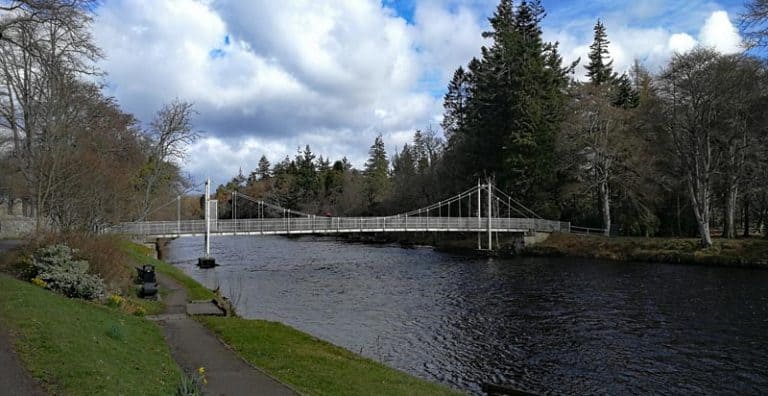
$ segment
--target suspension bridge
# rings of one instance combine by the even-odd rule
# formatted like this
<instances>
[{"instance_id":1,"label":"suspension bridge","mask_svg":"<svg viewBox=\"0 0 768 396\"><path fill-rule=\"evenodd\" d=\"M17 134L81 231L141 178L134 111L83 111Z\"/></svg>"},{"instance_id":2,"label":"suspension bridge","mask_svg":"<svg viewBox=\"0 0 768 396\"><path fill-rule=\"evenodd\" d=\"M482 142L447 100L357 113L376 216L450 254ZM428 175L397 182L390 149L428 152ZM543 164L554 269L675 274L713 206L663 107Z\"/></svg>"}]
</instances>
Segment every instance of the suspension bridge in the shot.
<instances>
[{"instance_id":1,"label":"suspension bridge","mask_svg":"<svg viewBox=\"0 0 768 396\"><path fill-rule=\"evenodd\" d=\"M500 233L515 233L525 237L534 236L538 233L571 232L572 228L569 222L544 219L498 188L492 182L480 183L463 192L425 207L396 215L375 217L347 217L319 216L290 209L237 192L232 192L232 219L218 219L218 201L210 199L210 180L206 180L205 192L205 217L200 220L182 220L181 215L181 201L179 197L163 206L177 202L177 219L167 221L149 221L121 223L109 228L104 232L125 234L150 238L205 237L205 257L210 256L210 236L333 234L399 232L445 232L478 233L478 249L493 250L493 235ZM238 207L242 205L250 205L251 217L241 219L238 215ZM484 247L482 239L487 240ZM479 236L485 233L485 239Z\"/></svg>"}]
</instances>

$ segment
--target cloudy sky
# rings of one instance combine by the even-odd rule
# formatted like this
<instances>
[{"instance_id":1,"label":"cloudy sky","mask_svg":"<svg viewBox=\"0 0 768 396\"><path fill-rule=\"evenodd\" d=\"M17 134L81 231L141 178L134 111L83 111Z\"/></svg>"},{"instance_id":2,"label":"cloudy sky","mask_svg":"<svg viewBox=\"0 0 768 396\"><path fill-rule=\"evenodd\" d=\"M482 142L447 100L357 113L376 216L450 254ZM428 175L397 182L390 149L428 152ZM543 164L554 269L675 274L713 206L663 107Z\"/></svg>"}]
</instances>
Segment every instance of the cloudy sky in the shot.
<instances>
[{"instance_id":1,"label":"cloudy sky","mask_svg":"<svg viewBox=\"0 0 768 396\"><path fill-rule=\"evenodd\" d=\"M241 167L246 174L254 168L263 153L273 162L296 153L297 147L309 144L316 153L336 159L346 156L357 166L362 166L375 136L381 132L390 151L403 146L417 129L440 125L443 90L455 69L477 55L484 40L480 37L498 0L249 0L107 0L98 8L94 36L107 55L100 65L107 73L105 91L119 100L124 108L146 123L163 103L178 97L196 103L195 125L205 136L192 147L183 168L199 180L210 174L216 184L228 181ZM701 1L697 0L618 0L566 1L542 0L548 14L543 24L545 39L559 42L565 60L585 59L595 21L600 17L607 27L615 69L626 70L637 58L654 72L676 51L685 51L700 43L727 52L737 51L740 39L736 26L742 0Z\"/></svg>"}]
</instances>

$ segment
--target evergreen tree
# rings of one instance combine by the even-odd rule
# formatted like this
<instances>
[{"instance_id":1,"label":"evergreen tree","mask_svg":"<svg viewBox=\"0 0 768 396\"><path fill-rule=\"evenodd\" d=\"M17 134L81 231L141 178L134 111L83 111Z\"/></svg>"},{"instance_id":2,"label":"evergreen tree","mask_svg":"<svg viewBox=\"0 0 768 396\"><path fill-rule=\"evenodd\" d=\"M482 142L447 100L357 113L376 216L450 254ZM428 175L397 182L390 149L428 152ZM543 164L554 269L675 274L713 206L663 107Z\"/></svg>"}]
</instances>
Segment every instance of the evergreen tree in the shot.
<instances>
[{"instance_id":1,"label":"evergreen tree","mask_svg":"<svg viewBox=\"0 0 768 396\"><path fill-rule=\"evenodd\" d=\"M269 161L265 155L263 155L259 161L258 166L256 173L258 180L265 180L269 179L270 175L270 169L271 165Z\"/></svg>"},{"instance_id":2,"label":"evergreen tree","mask_svg":"<svg viewBox=\"0 0 768 396\"><path fill-rule=\"evenodd\" d=\"M443 121L441 123L445 137L449 140L465 126L467 115L467 105L471 84L472 75L464 70L464 68L460 66L455 72L453 77L448 86L448 90L444 97L443 105L445 110Z\"/></svg>"},{"instance_id":3,"label":"evergreen tree","mask_svg":"<svg viewBox=\"0 0 768 396\"><path fill-rule=\"evenodd\" d=\"M632 82L627 74L623 73L615 82L615 91L613 103L614 106L626 109L636 108L639 104L640 97Z\"/></svg>"},{"instance_id":4,"label":"evergreen tree","mask_svg":"<svg viewBox=\"0 0 768 396\"><path fill-rule=\"evenodd\" d=\"M316 169L315 158L316 158L309 145L306 145L303 151L300 151L297 155L295 160L296 166L297 187L303 200L306 201L317 195L318 181L318 177Z\"/></svg>"},{"instance_id":5,"label":"evergreen tree","mask_svg":"<svg viewBox=\"0 0 768 396\"><path fill-rule=\"evenodd\" d=\"M378 135L375 140L369 151L369 158L365 165L364 173L365 179L365 185L364 190L370 212L377 210L389 191L389 176L388 161L382 136Z\"/></svg>"},{"instance_id":6,"label":"evergreen tree","mask_svg":"<svg viewBox=\"0 0 768 396\"><path fill-rule=\"evenodd\" d=\"M594 27L594 37L593 42L590 46L589 58L589 62L585 67L587 71L587 76L594 85L598 86L607 83L611 83L615 80L616 76L612 69L613 60L606 61L609 55L608 48L609 43L605 27L599 19Z\"/></svg>"},{"instance_id":7,"label":"evergreen tree","mask_svg":"<svg viewBox=\"0 0 768 396\"><path fill-rule=\"evenodd\" d=\"M453 167L448 173L465 185L485 176L495 176L500 187L515 192L530 204L555 211L556 187L554 176L554 148L555 134L560 129L567 97L564 93L569 81L568 76L574 66L564 68L556 44L543 42L540 24L544 11L539 1L524 1L515 9L511 0L502 0L493 16L489 19L492 29L482 35L493 40L492 46L482 48L482 58L469 64L471 80L464 113L458 118L453 108L445 109L451 118L464 120L464 125L452 134L448 146L446 166Z\"/></svg>"}]
</instances>

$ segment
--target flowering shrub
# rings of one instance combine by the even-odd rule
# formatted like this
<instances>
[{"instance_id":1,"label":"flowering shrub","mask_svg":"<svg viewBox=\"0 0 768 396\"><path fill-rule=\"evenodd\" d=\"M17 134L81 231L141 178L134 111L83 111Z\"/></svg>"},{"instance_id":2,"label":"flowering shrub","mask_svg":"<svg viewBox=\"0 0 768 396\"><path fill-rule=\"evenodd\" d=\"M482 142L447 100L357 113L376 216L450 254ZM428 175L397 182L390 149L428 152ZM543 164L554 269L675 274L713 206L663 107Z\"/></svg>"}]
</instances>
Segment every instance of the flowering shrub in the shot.
<instances>
[{"instance_id":1,"label":"flowering shrub","mask_svg":"<svg viewBox=\"0 0 768 396\"><path fill-rule=\"evenodd\" d=\"M35 284L35 285L43 288L47 288L48 286L47 282L37 277L35 277L31 279L31 283Z\"/></svg>"},{"instance_id":2,"label":"flowering shrub","mask_svg":"<svg viewBox=\"0 0 768 396\"><path fill-rule=\"evenodd\" d=\"M133 315L137 316L142 317L146 315L146 309L140 306L137 306L133 312Z\"/></svg>"},{"instance_id":3,"label":"flowering shrub","mask_svg":"<svg viewBox=\"0 0 768 396\"><path fill-rule=\"evenodd\" d=\"M119 295L115 294L111 294L108 299L106 304L112 307L118 307L122 306L125 301L125 299Z\"/></svg>"},{"instance_id":4,"label":"flowering shrub","mask_svg":"<svg viewBox=\"0 0 768 396\"><path fill-rule=\"evenodd\" d=\"M34 254L32 260L33 277L41 280L46 283L48 288L72 298L95 299L104 296L104 283L100 277L88 273L89 265L87 261L78 261L73 258L75 251L67 246L59 244L38 249Z\"/></svg>"}]
</instances>

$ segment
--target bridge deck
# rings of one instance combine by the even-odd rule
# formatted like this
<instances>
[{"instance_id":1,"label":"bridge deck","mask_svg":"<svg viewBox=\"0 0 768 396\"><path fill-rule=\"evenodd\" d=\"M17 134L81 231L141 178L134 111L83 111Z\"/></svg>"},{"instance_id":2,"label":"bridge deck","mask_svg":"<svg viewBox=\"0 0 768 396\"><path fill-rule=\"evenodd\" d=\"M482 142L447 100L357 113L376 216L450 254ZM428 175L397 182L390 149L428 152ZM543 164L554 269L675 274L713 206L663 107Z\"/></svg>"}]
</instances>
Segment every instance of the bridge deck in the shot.
<instances>
[{"instance_id":1,"label":"bridge deck","mask_svg":"<svg viewBox=\"0 0 768 396\"><path fill-rule=\"evenodd\" d=\"M397 217L304 217L300 218L217 220L211 222L210 234L215 235L280 235L397 232L488 232L489 219L472 217ZM110 228L107 232L150 236L155 237L172 237L201 236L205 235L205 220L185 220L177 221L143 222L123 223ZM557 221L527 218L490 218L490 228L492 232L521 233L536 231L541 232L569 232L571 223Z\"/></svg>"}]
</instances>

